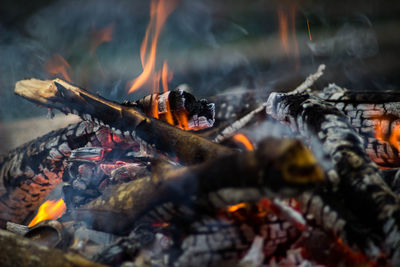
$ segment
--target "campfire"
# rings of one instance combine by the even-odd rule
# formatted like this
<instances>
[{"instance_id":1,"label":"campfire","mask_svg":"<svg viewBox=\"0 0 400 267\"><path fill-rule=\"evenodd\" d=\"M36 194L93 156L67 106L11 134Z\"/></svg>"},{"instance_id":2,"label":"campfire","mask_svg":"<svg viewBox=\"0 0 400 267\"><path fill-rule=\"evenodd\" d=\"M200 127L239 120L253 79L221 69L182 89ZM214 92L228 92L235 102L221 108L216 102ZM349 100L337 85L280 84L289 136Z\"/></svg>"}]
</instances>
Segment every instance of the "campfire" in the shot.
<instances>
[{"instance_id":1,"label":"campfire","mask_svg":"<svg viewBox=\"0 0 400 267\"><path fill-rule=\"evenodd\" d=\"M14 92L25 100L48 109L52 118L54 110L79 116L79 121L46 134L10 151L0 159L0 234L1 246L0 258L5 266L219 266L388 266L400 265L400 206L398 174L400 163L400 93L393 91L349 90L332 82L324 84L320 80L329 69L323 63L301 83L284 91L250 90L230 90L200 98L186 85L170 87L174 72L167 60L158 65L158 48L162 29L169 17L179 5L178 1L151 0L150 17L140 48L141 73L127 83L127 95L146 89L146 95L129 101L117 101L109 97L104 97L80 84L75 84L71 65L60 53L53 54L43 66L54 79L27 78L16 82ZM294 69L300 69L299 46L296 37L296 5L289 4L277 7L279 38L285 57L294 62ZM111 23L100 29L92 29L87 53L93 58L99 46L111 41L115 25ZM307 20L307 38L313 39L309 20Z\"/></svg>"}]
</instances>

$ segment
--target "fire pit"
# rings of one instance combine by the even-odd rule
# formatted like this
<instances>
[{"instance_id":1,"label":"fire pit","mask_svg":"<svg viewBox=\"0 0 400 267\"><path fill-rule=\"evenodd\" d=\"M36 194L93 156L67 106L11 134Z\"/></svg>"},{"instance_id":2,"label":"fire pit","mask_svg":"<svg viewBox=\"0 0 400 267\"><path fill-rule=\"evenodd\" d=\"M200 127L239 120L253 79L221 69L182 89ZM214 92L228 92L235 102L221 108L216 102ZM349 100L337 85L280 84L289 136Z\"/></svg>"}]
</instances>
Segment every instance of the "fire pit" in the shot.
<instances>
[{"instance_id":1,"label":"fire pit","mask_svg":"<svg viewBox=\"0 0 400 267\"><path fill-rule=\"evenodd\" d=\"M290 78L285 77L269 89L260 85L260 76L253 80L254 90L242 85L246 81L233 72L224 88L201 93L185 84L172 84L176 79L197 81L192 74L177 67L179 60L171 61L157 49L165 36L161 34L167 21L182 23L182 18L191 21L188 2L153 0L147 5L129 4L123 1L110 10L110 19L127 7L150 11L150 20L144 30L140 50L141 69L134 80L127 80L123 88L131 100L121 100L122 90L96 91L95 87L116 74L106 74L99 50L114 42L122 24L116 20L97 28L92 27L86 43L77 45L87 49L88 60L77 73L69 62L75 57L65 58L60 51L49 55L42 66L48 77L37 76L16 80L14 92L26 105L30 102L48 109L48 116L53 117L53 111L75 115L74 123L49 132L7 152L0 160L0 252L0 258L6 266L217 266L224 264L231 266L397 266L400 262L400 218L398 169L400 165L399 142L400 94L394 90L377 90L372 86L359 91L359 83L338 76L339 65L333 64L322 48L328 41L318 35L325 29L319 25L314 36L314 17L317 13L309 5L288 3L270 4L260 2L249 7L253 11L261 7L274 10L278 32L274 48L274 40L266 42L277 52L273 57L268 53L242 52L253 61L277 61L276 68L266 73L264 79L281 68L299 73ZM336 42L337 49L342 45L361 60L376 56L372 29L362 26L362 30L353 32L347 28L330 42ZM303 69L308 75L304 78L300 74L306 51L324 64ZM368 45L355 48L348 36L349 32L368 40ZM55 6L50 6L32 17L38 26ZM190 61L200 65L195 69L208 73L201 65L209 59L200 53ZM205 14L210 10L226 11L217 3L206 7L201 4L195 6ZM238 24L229 24L231 37L247 30ZM303 42L296 31L299 16L304 16ZM227 46L219 60L225 64L225 57L235 54L235 48ZM84 68L94 65L98 65L96 78L82 77L95 72ZM240 88L227 85L239 77ZM252 42L250 48L260 52L257 42ZM269 68L259 63L253 64L265 71ZM348 90L339 84L355 87ZM368 16L364 15L360 21L366 22ZM300 13L301 7L310 12ZM224 23L215 26L226 27Z\"/></svg>"}]
</instances>

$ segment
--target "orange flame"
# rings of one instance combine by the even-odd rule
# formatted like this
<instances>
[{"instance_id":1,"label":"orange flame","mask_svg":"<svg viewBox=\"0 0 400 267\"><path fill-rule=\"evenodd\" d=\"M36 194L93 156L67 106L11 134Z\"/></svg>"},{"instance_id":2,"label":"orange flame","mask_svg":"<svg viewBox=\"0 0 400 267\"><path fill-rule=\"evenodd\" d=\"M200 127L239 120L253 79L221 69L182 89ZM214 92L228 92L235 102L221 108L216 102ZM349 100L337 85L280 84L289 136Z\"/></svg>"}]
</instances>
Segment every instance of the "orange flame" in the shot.
<instances>
[{"instance_id":1,"label":"orange flame","mask_svg":"<svg viewBox=\"0 0 400 267\"><path fill-rule=\"evenodd\" d=\"M296 68L298 69L300 64L299 57L299 52L298 43L296 35L296 3L290 3L285 8L282 4L277 11L278 15L279 31L280 42L285 53L288 57L293 54L296 60ZM289 41L289 27L291 34L291 44Z\"/></svg>"},{"instance_id":2,"label":"orange flame","mask_svg":"<svg viewBox=\"0 0 400 267\"><path fill-rule=\"evenodd\" d=\"M164 0L152 0L150 8L150 22L146 30L145 36L140 49L140 57L143 70L141 74L134 80L133 80L128 93L131 93L144 85L148 81L153 78L154 82L158 84L160 79L160 75L156 73L155 69L156 53L157 46L160 33L163 26L166 20L170 14L175 8L178 1L174 0L170 1ZM153 86L153 91L155 89Z\"/></svg>"},{"instance_id":3,"label":"orange flame","mask_svg":"<svg viewBox=\"0 0 400 267\"><path fill-rule=\"evenodd\" d=\"M57 201L55 200L48 200L43 203L39 208L38 212L31 222L30 222L28 226L31 227L37 224L42 221L52 219L56 219L62 216L66 209L66 205L62 198Z\"/></svg>"},{"instance_id":4,"label":"orange flame","mask_svg":"<svg viewBox=\"0 0 400 267\"><path fill-rule=\"evenodd\" d=\"M238 133L233 136L233 138L234 140L244 145L245 148L250 151L254 150L254 147L250 140L243 134L239 133Z\"/></svg>"},{"instance_id":5,"label":"orange flame","mask_svg":"<svg viewBox=\"0 0 400 267\"><path fill-rule=\"evenodd\" d=\"M104 28L100 29L96 29L92 30L91 37L90 47L90 51L91 55L93 55L97 48L97 47L103 43L112 41L112 37L114 29L114 25L112 24L110 24Z\"/></svg>"},{"instance_id":6,"label":"orange flame","mask_svg":"<svg viewBox=\"0 0 400 267\"><path fill-rule=\"evenodd\" d=\"M309 36L310 41L312 41L312 38L310 28L309 21L307 18L306 23L307 21L307 25Z\"/></svg>"},{"instance_id":7,"label":"orange flame","mask_svg":"<svg viewBox=\"0 0 400 267\"><path fill-rule=\"evenodd\" d=\"M68 62L59 54L54 54L45 64L45 70L49 73L53 75L62 75L63 78L69 82L72 82L71 77L70 79L71 68Z\"/></svg>"},{"instance_id":8,"label":"orange flame","mask_svg":"<svg viewBox=\"0 0 400 267\"><path fill-rule=\"evenodd\" d=\"M374 120L375 132L375 136L378 141L383 142L387 142L393 147L400 151L400 121L396 121L392 123L391 122L392 126L390 130L389 128L390 122L386 119L376 119Z\"/></svg>"}]
</instances>

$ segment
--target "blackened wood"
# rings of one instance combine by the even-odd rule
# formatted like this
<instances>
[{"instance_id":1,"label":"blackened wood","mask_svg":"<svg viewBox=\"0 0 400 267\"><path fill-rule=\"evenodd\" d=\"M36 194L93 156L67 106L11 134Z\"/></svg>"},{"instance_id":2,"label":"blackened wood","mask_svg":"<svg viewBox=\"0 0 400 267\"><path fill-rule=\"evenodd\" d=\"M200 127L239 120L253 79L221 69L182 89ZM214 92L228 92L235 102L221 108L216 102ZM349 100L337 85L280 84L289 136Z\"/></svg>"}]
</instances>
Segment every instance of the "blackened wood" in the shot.
<instances>
[{"instance_id":1,"label":"blackened wood","mask_svg":"<svg viewBox=\"0 0 400 267\"><path fill-rule=\"evenodd\" d=\"M376 246L383 247L384 251L391 257L394 263L398 263L400 259L400 234L398 228L400 221L399 201L397 196L393 193L384 181L376 165L372 163L365 152L362 139L347 121L347 117L338 109L316 97L306 94L282 94L272 93L268 100L267 112L273 117L288 124L302 135L308 138L312 135L319 139L325 152L331 157L335 170L338 174L339 181L337 190L341 192L342 200L350 211L355 214L362 224L372 230ZM369 251L370 255L374 253Z\"/></svg>"},{"instance_id":2,"label":"blackened wood","mask_svg":"<svg viewBox=\"0 0 400 267\"><path fill-rule=\"evenodd\" d=\"M209 128L213 126L215 119L215 107L214 103L210 103L205 99L198 100L191 94L181 89L178 88L171 91L168 91L161 94L152 94L136 101L127 101L122 103L122 105L137 107L146 114L155 118L157 118L176 126L186 130L200 130Z\"/></svg>"},{"instance_id":3,"label":"blackened wood","mask_svg":"<svg viewBox=\"0 0 400 267\"><path fill-rule=\"evenodd\" d=\"M364 139L364 147L372 160L382 167L391 168L400 166L400 159L399 142L396 130L400 129L400 93L395 91L353 91L342 88L334 84L331 84L321 92L314 92L317 96L330 103L347 115L351 124ZM391 135L395 136L394 140L390 140ZM380 136L379 140L376 136Z\"/></svg>"},{"instance_id":4,"label":"blackened wood","mask_svg":"<svg viewBox=\"0 0 400 267\"><path fill-rule=\"evenodd\" d=\"M256 151L235 154L189 167L185 167L161 172L153 171L152 177L147 177L109 188L97 199L87 204L75 212L79 219L84 218L92 223L94 228L104 231L117 232L127 230L131 227L133 222L146 213L160 205L167 202L180 203L188 203L192 198L225 188L257 188L270 195L279 195L296 194L324 180L324 176L313 155L299 140L270 138L261 143ZM166 221L169 214L160 220Z\"/></svg>"},{"instance_id":5,"label":"blackened wood","mask_svg":"<svg viewBox=\"0 0 400 267\"><path fill-rule=\"evenodd\" d=\"M42 81L34 79L20 81L16 84L15 93L29 100L48 107L59 109L66 113L75 113L81 116L83 119L93 121L99 124L104 124L127 136L138 139L172 157L177 157L179 161L188 164L202 162L208 159L216 158L222 155L233 154L232 150L213 143L205 139L188 132L183 131L166 123L160 121L147 116L132 107L124 106L95 95L87 91L59 79L51 81Z\"/></svg>"},{"instance_id":6,"label":"blackened wood","mask_svg":"<svg viewBox=\"0 0 400 267\"><path fill-rule=\"evenodd\" d=\"M34 267L49 266L72 267L98 267L105 266L88 260L75 253L69 252L64 252L60 250L41 246L28 239L7 231L0 229L0 261L2 266L19 266Z\"/></svg>"},{"instance_id":7,"label":"blackened wood","mask_svg":"<svg viewBox=\"0 0 400 267\"><path fill-rule=\"evenodd\" d=\"M36 210L45 198L52 190L56 186L61 182L66 160L74 148L86 145L94 134L92 124L87 122L80 122L59 130L51 132L20 147L10 152L5 156L0 158L0 226L4 228L6 221L18 223L26 223L25 219Z\"/></svg>"}]
</instances>

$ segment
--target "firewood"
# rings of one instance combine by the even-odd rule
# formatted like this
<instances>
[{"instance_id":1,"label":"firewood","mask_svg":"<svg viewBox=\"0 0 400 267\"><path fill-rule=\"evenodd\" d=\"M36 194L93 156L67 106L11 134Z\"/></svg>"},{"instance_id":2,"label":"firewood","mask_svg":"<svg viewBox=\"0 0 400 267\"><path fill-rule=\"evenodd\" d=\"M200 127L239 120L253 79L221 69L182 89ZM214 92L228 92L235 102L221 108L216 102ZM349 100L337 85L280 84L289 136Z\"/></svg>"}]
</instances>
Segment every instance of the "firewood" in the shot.
<instances>
[{"instance_id":1,"label":"firewood","mask_svg":"<svg viewBox=\"0 0 400 267\"><path fill-rule=\"evenodd\" d=\"M155 118L162 120L185 130L195 130L195 131L209 128L213 126L215 119L215 107L214 103L210 103L205 99L198 100L191 94L181 89L178 88L171 91L168 91L161 94L152 94L136 101L126 101L121 104L123 105L137 107L146 114Z\"/></svg>"},{"instance_id":2,"label":"firewood","mask_svg":"<svg viewBox=\"0 0 400 267\"><path fill-rule=\"evenodd\" d=\"M336 196L340 195L342 199L336 199L336 202L343 202L347 209L357 216L359 223L371 231L367 235L375 245L382 248L392 260L393 264L400 262L400 234L398 228L400 224L399 198L393 193L384 181L377 166L371 162L364 150L363 140L349 124L345 115L333 106L316 97L306 94L282 94L272 93L268 100L267 112L273 117L288 124L296 131L307 138L314 136L319 139L325 152L331 157L338 180L334 188ZM369 256L378 256L371 250L367 250ZM362 247L368 246L367 244L357 243ZM318 211L322 214L323 204ZM346 227L352 227L348 223Z\"/></svg>"},{"instance_id":3,"label":"firewood","mask_svg":"<svg viewBox=\"0 0 400 267\"><path fill-rule=\"evenodd\" d=\"M85 120L93 121L97 124L107 125L117 133L141 141L151 147L153 147L171 157L177 157L180 162L188 164L198 163L224 155L233 154L232 150L213 143L205 139L188 132L183 131L168 124L147 116L132 107L125 106L105 99L59 79L43 81L35 79L29 79L17 82L15 89L15 93L31 101L51 108L55 108L67 113L74 113L79 115Z\"/></svg>"},{"instance_id":4,"label":"firewood","mask_svg":"<svg viewBox=\"0 0 400 267\"><path fill-rule=\"evenodd\" d=\"M76 216L80 219L87 219L92 223L93 228L105 231L117 232L127 230L132 226L132 222L136 220L145 213L164 203L170 202L179 204L189 201L193 197L205 195L210 192L225 188L259 188L263 194L276 195L296 194L323 180L324 176L314 157L306 147L298 140L270 138L261 143L258 150L251 152L239 153L223 157L197 165L161 171L153 170L152 176L143 178L106 189L103 195L75 211ZM162 221L167 221L170 214L166 213L164 218L157 218Z\"/></svg>"},{"instance_id":5,"label":"firewood","mask_svg":"<svg viewBox=\"0 0 400 267\"><path fill-rule=\"evenodd\" d=\"M7 231L0 229L0 261L3 266L25 266L30 267L51 266L74 267L72 266L81 267L85 266L88 267L100 267L106 265L99 264L86 259L76 253L68 252L63 252L63 251L42 246L28 239Z\"/></svg>"},{"instance_id":6,"label":"firewood","mask_svg":"<svg viewBox=\"0 0 400 267\"><path fill-rule=\"evenodd\" d=\"M20 147L12 151L7 155L0 158L0 227L4 228L7 221L18 223L26 223L26 219L34 212L52 190L56 186L61 182L66 160L74 148L86 145L94 134L93 125L87 122L81 122L59 130L51 132Z\"/></svg>"},{"instance_id":7,"label":"firewood","mask_svg":"<svg viewBox=\"0 0 400 267\"><path fill-rule=\"evenodd\" d=\"M337 108L347 115L351 124L364 139L364 146L371 159L380 166L387 168L400 167L400 155L397 128L399 128L400 118L400 93L395 91L383 91L379 92L373 91L353 91L342 88L334 84L331 84L321 92L314 92L315 95L328 102L333 104ZM394 138L393 142L390 138L392 134ZM376 136L380 136L379 140Z\"/></svg>"}]
</instances>

